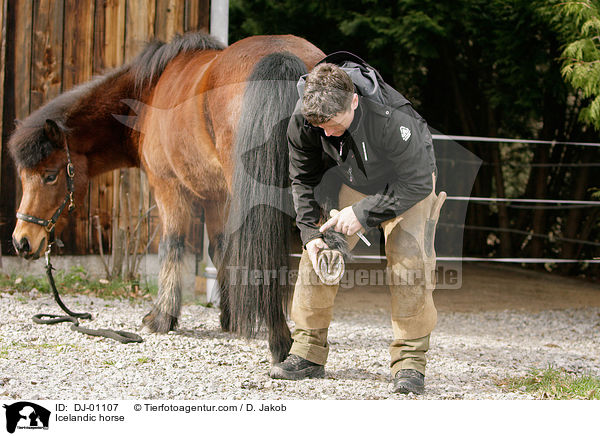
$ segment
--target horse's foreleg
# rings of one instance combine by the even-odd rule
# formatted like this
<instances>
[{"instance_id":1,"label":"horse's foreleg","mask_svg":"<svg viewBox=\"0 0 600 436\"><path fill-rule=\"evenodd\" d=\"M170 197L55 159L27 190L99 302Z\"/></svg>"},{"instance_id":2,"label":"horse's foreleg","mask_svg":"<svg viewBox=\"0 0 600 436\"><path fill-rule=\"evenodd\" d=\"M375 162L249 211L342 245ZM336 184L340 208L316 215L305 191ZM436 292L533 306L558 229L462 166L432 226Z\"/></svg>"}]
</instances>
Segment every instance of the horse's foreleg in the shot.
<instances>
[{"instance_id":1,"label":"horse's foreleg","mask_svg":"<svg viewBox=\"0 0 600 436\"><path fill-rule=\"evenodd\" d=\"M159 261L160 269L158 281L158 296L153 308L143 319L143 324L148 327L152 332L165 333L176 328L177 326L181 308L182 282L182 270L184 247L184 236L174 235L167 235L162 237L159 246Z\"/></svg>"},{"instance_id":2,"label":"horse's foreleg","mask_svg":"<svg viewBox=\"0 0 600 436\"><path fill-rule=\"evenodd\" d=\"M177 187L169 187L169 183L165 183L155 189L156 199L162 224L163 231L159 247L159 264L160 270L158 280L158 296L153 308L143 319L143 324L154 332L165 333L176 328L181 309L182 289L182 278L185 242L185 231L189 222L189 213L185 196Z\"/></svg>"}]
</instances>

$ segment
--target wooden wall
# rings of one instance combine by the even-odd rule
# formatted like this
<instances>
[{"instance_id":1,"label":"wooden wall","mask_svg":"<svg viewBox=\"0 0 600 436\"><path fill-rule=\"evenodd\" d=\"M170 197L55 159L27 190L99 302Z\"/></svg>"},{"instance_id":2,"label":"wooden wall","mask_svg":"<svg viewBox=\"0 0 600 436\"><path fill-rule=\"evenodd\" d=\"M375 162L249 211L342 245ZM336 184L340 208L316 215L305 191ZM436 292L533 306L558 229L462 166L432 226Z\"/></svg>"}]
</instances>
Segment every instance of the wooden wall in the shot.
<instances>
[{"instance_id":1,"label":"wooden wall","mask_svg":"<svg viewBox=\"0 0 600 436\"><path fill-rule=\"evenodd\" d=\"M4 255L12 253L11 236L15 220L14 216L21 194L16 173L6 149L7 140L14 127L14 120L23 118L50 99L78 84L131 60L151 38L169 41L174 34L201 29L208 32L209 16L209 0L0 0L0 18L2 37L0 48L0 99L3 103L0 109L0 131L2 135L0 159L0 241ZM61 235L66 246L64 252L75 254L98 253L98 244L95 215L100 219L104 249L109 249L113 237L136 224L140 201L145 212L153 203L144 174L137 170L122 170L102 175L91 182L85 205L78 205L79 217L70 219L68 229ZM191 230L191 247L201 249L201 215L195 211ZM155 208L143 226L144 234L152 234L159 221ZM156 251L155 242L150 251Z\"/></svg>"}]
</instances>

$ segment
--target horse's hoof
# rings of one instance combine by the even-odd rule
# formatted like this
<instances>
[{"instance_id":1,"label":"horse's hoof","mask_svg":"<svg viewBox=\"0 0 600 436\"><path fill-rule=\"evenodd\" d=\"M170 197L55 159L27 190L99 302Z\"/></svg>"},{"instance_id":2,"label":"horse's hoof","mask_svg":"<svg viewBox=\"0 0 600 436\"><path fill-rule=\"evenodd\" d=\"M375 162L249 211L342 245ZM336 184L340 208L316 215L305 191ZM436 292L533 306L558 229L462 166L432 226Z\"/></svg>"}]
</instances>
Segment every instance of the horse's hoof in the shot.
<instances>
[{"instance_id":1,"label":"horse's hoof","mask_svg":"<svg viewBox=\"0 0 600 436\"><path fill-rule=\"evenodd\" d=\"M289 352L286 353L281 352L274 354L272 352L271 357L271 363L274 364L280 363L285 361L289 355Z\"/></svg>"},{"instance_id":2,"label":"horse's hoof","mask_svg":"<svg viewBox=\"0 0 600 436\"><path fill-rule=\"evenodd\" d=\"M163 312L154 309L143 318L142 322L145 327L152 332L157 333L166 333L177 328L178 320L177 318Z\"/></svg>"},{"instance_id":3,"label":"horse's hoof","mask_svg":"<svg viewBox=\"0 0 600 436\"><path fill-rule=\"evenodd\" d=\"M317 260L317 268L316 272L318 276L325 285L335 285L339 283L345 271L345 264L343 254L337 250L326 249L319 252Z\"/></svg>"}]
</instances>

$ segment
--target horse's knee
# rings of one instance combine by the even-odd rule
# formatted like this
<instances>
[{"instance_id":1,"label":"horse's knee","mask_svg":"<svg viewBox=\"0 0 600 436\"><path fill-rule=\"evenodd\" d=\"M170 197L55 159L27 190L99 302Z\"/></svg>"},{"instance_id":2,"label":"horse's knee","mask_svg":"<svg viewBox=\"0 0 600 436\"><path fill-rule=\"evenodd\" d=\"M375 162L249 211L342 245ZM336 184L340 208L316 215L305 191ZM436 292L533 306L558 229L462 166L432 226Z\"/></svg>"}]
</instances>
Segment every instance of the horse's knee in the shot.
<instances>
[{"instance_id":1,"label":"horse's knee","mask_svg":"<svg viewBox=\"0 0 600 436\"><path fill-rule=\"evenodd\" d=\"M162 237L159 243L159 261L161 268L161 270L174 264L178 264L182 262L185 248L185 237L178 235L167 235Z\"/></svg>"}]
</instances>

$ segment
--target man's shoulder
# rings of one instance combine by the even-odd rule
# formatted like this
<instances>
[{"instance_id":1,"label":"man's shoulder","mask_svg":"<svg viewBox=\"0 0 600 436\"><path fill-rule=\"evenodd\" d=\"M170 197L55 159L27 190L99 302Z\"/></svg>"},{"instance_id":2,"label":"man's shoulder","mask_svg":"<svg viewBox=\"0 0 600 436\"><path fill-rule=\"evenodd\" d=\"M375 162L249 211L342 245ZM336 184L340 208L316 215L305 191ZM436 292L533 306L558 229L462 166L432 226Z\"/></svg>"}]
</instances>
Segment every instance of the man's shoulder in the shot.
<instances>
[{"instance_id":1,"label":"man's shoulder","mask_svg":"<svg viewBox=\"0 0 600 436\"><path fill-rule=\"evenodd\" d=\"M360 103L365 111L369 114L374 116L386 118L390 118L393 111L392 107L380 103L365 97L361 97Z\"/></svg>"},{"instance_id":2,"label":"man's shoulder","mask_svg":"<svg viewBox=\"0 0 600 436\"><path fill-rule=\"evenodd\" d=\"M399 107L394 107L389 105L385 105L375 101L364 98L362 98L361 103L365 111L372 122L383 127L399 123L405 123L407 119L419 117L414 110L408 101Z\"/></svg>"},{"instance_id":3,"label":"man's shoulder","mask_svg":"<svg viewBox=\"0 0 600 436\"><path fill-rule=\"evenodd\" d=\"M385 96L386 100L386 104L395 109L397 109L407 105L411 106L411 103L405 96L390 85L384 82L382 86L383 92Z\"/></svg>"}]
</instances>

